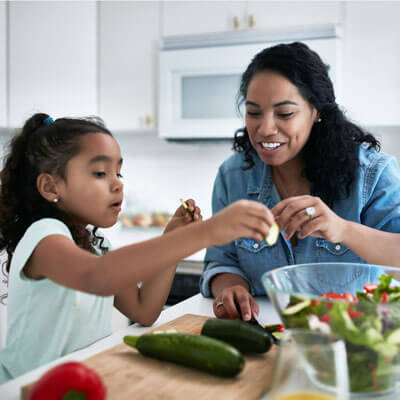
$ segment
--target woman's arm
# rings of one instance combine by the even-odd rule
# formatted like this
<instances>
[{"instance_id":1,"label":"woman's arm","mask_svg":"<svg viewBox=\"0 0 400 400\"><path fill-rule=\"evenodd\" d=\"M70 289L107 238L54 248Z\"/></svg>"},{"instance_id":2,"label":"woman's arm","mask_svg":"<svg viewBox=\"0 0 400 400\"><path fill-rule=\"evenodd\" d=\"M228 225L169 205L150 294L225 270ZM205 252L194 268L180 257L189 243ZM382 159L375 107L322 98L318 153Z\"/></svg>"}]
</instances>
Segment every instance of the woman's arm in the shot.
<instances>
[{"instance_id":1,"label":"woman's arm","mask_svg":"<svg viewBox=\"0 0 400 400\"><path fill-rule=\"evenodd\" d=\"M236 274L226 273L221 273L212 278L210 286L215 299L213 304L214 314L219 318L224 318L250 320L253 316L256 317L259 312L259 306L250 293L250 288L248 282L240 276Z\"/></svg>"},{"instance_id":2,"label":"woman's arm","mask_svg":"<svg viewBox=\"0 0 400 400\"><path fill-rule=\"evenodd\" d=\"M229 288L233 286L239 285L245 288L249 293L250 289L248 282L240 276L236 274L223 273L215 276L212 280L210 285L212 294L215 298L219 296L224 289Z\"/></svg>"},{"instance_id":3,"label":"woman's arm","mask_svg":"<svg viewBox=\"0 0 400 400\"><path fill-rule=\"evenodd\" d=\"M368 262L368 263L389 266L400 267L400 234L396 233L386 232L371 228L361 224L349 221L346 221L344 231L342 243L359 256Z\"/></svg>"}]
</instances>

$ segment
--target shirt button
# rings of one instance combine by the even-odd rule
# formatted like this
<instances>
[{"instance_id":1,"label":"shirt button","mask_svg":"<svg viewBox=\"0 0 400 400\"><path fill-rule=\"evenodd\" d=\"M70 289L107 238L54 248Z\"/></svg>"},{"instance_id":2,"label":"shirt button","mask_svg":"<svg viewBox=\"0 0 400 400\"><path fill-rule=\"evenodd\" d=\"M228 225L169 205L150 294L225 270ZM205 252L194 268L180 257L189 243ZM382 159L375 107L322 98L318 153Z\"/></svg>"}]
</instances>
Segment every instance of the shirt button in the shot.
<instances>
[{"instance_id":1,"label":"shirt button","mask_svg":"<svg viewBox=\"0 0 400 400\"><path fill-rule=\"evenodd\" d=\"M342 250L341 249L341 245L339 244L338 243L335 247L336 251Z\"/></svg>"},{"instance_id":2,"label":"shirt button","mask_svg":"<svg viewBox=\"0 0 400 400\"><path fill-rule=\"evenodd\" d=\"M254 249L258 249L259 245L258 243L254 243L253 247Z\"/></svg>"}]
</instances>

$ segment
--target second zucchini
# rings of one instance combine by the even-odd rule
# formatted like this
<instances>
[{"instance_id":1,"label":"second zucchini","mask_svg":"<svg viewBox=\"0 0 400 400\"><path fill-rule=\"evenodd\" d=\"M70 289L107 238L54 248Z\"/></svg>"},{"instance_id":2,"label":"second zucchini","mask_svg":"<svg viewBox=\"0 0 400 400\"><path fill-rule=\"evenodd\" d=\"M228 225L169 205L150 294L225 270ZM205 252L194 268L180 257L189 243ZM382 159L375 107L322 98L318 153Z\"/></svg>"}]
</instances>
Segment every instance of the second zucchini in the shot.
<instances>
[{"instance_id":1,"label":"second zucchini","mask_svg":"<svg viewBox=\"0 0 400 400\"><path fill-rule=\"evenodd\" d=\"M271 340L269 337L268 333L259 328L241 320L217 319L208 319L204 324L202 328L201 334L210 337L224 341L232 345L243 353L265 353L271 348Z\"/></svg>"}]
</instances>

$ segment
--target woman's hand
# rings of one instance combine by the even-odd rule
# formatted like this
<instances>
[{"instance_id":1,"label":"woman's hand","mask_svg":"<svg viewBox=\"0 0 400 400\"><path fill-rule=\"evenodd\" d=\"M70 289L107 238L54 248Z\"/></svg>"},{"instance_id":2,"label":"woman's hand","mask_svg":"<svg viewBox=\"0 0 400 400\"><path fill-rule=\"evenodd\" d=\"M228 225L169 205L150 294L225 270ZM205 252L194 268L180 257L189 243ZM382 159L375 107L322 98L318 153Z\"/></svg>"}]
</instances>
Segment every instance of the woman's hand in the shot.
<instances>
[{"instance_id":1,"label":"woman's hand","mask_svg":"<svg viewBox=\"0 0 400 400\"><path fill-rule=\"evenodd\" d=\"M169 232L177 228L188 224L192 222L201 221L202 219L200 208L196 206L194 199L189 199L185 201L189 208L193 214L193 218L187 210L186 211L182 204L176 211L164 230L164 234L165 233Z\"/></svg>"},{"instance_id":2,"label":"woman's hand","mask_svg":"<svg viewBox=\"0 0 400 400\"><path fill-rule=\"evenodd\" d=\"M241 237L246 237L261 241L267 236L271 227L274 223L274 217L270 210L263 204L255 201L247 200L238 200L213 216L213 217L206 221L210 230L211 245L216 246L225 244Z\"/></svg>"},{"instance_id":3,"label":"woman's hand","mask_svg":"<svg viewBox=\"0 0 400 400\"><path fill-rule=\"evenodd\" d=\"M213 303L213 310L217 318L240 319L241 315L244 321L249 321L254 316L256 318L259 312L259 307L257 303L248 291L241 285L237 285L225 288L221 292L215 299Z\"/></svg>"},{"instance_id":4,"label":"woman's hand","mask_svg":"<svg viewBox=\"0 0 400 400\"><path fill-rule=\"evenodd\" d=\"M291 197L283 200L277 204L271 210L281 230L285 230L285 237L289 239L298 231L298 238L302 239L308 236L314 236L323 238L331 242L343 242L347 221L343 219L336 214L318 197L306 195L302 196Z\"/></svg>"}]
</instances>

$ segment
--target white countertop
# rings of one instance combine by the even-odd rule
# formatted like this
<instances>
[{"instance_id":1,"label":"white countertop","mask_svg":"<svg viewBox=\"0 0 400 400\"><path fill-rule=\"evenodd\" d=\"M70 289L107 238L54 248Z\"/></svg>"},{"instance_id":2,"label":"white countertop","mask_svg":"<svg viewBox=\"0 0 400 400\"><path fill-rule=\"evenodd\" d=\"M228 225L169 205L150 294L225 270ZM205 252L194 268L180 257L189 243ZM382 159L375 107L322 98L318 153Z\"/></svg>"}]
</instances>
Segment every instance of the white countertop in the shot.
<instances>
[{"instance_id":1,"label":"white countertop","mask_svg":"<svg viewBox=\"0 0 400 400\"><path fill-rule=\"evenodd\" d=\"M176 305L165 309L152 327L145 327L135 324L120 330L105 338L83 349L70 354L38 368L0 386L0 400L19 400L21 387L38 379L45 371L54 366L69 360L73 360L80 361L116 345L121 343L124 336L128 334L133 335L138 335L172 320L187 313L208 316L214 316L212 309L212 299L202 297L202 295L198 294ZM264 324L272 324L280 322L279 316L275 311L271 303L267 301L265 297L255 298L260 306L259 321Z\"/></svg>"},{"instance_id":2,"label":"white countertop","mask_svg":"<svg viewBox=\"0 0 400 400\"><path fill-rule=\"evenodd\" d=\"M113 227L101 230L105 234L107 238L111 243L114 249L124 246L143 241L151 239L163 234L163 228L153 227L135 227L129 228L125 227L118 221ZM205 254L205 248L187 257L185 260L196 261L203 261Z\"/></svg>"}]
</instances>

